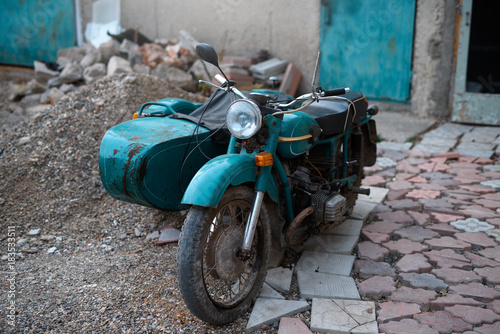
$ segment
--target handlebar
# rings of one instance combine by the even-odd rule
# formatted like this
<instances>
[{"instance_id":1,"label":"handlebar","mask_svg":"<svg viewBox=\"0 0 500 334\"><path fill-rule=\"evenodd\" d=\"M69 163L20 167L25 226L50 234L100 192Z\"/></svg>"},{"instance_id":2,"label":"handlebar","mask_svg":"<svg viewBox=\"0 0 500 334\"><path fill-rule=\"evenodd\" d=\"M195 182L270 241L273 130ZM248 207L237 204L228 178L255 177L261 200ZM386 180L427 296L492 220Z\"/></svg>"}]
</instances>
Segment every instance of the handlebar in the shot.
<instances>
[{"instance_id":1,"label":"handlebar","mask_svg":"<svg viewBox=\"0 0 500 334\"><path fill-rule=\"evenodd\" d=\"M339 88L328 90L326 90L320 93L320 96L324 96L325 97L342 95L347 93L350 92L350 88L346 87L347 88Z\"/></svg>"}]
</instances>

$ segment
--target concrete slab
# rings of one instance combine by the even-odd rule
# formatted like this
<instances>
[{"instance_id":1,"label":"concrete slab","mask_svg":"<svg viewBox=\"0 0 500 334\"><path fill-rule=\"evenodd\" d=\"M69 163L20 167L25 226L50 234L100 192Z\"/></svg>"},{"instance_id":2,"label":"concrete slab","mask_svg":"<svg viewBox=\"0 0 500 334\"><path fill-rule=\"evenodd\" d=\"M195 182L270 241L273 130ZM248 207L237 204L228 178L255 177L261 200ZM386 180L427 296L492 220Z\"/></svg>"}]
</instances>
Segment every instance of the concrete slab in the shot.
<instances>
[{"instance_id":1,"label":"concrete slab","mask_svg":"<svg viewBox=\"0 0 500 334\"><path fill-rule=\"evenodd\" d=\"M404 143L396 142L390 142L385 141L377 143L377 148L383 150L389 150L401 152L404 152L410 149L413 145L413 143L409 142L402 142Z\"/></svg>"},{"instance_id":2,"label":"concrete slab","mask_svg":"<svg viewBox=\"0 0 500 334\"><path fill-rule=\"evenodd\" d=\"M474 142L489 143L493 143L500 134L500 127L490 127L482 126L474 128L471 132L465 133L461 139L461 142Z\"/></svg>"},{"instance_id":3,"label":"concrete slab","mask_svg":"<svg viewBox=\"0 0 500 334\"><path fill-rule=\"evenodd\" d=\"M298 270L297 275L301 297L306 298L329 298L350 299L359 300L360 296L355 283L352 277L348 277L321 273L317 273Z\"/></svg>"},{"instance_id":4,"label":"concrete slab","mask_svg":"<svg viewBox=\"0 0 500 334\"><path fill-rule=\"evenodd\" d=\"M377 133L383 138L388 141L404 143L410 138L415 137L424 132L435 124L435 121L427 119L421 119L407 111L401 111L399 107L402 104L388 103L381 103L377 102L381 111L374 118L377 123ZM396 111L387 111L389 110L398 110ZM398 104L398 108L394 107ZM407 105L403 105L404 108Z\"/></svg>"},{"instance_id":5,"label":"concrete slab","mask_svg":"<svg viewBox=\"0 0 500 334\"><path fill-rule=\"evenodd\" d=\"M420 144L427 145L440 146L444 146L452 148L453 147L457 144L457 140L455 139L436 137L424 137L420 142Z\"/></svg>"},{"instance_id":6,"label":"concrete slab","mask_svg":"<svg viewBox=\"0 0 500 334\"><path fill-rule=\"evenodd\" d=\"M379 204L383 202L386 198L389 191L390 190L386 188L376 187L366 187L370 189L370 195L364 195L362 194L358 195L358 200L374 203Z\"/></svg>"},{"instance_id":7,"label":"concrete slab","mask_svg":"<svg viewBox=\"0 0 500 334\"><path fill-rule=\"evenodd\" d=\"M156 245L160 246L165 245L171 243L175 243L179 241L179 236L180 238L181 231L171 227L164 227L161 232Z\"/></svg>"},{"instance_id":8,"label":"concrete slab","mask_svg":"<svg viewBox=\"0 0 500 334\"><path fill-rule=\"evenodd\" d=\"M301 256L296 266L296 270L325 273L330 274L344 276L349 276L354 262L355 257L350 255L333 254L329 253L309 251L305 250Z\"/></svg>"},{"instance_id":9,"label":"concrete slab","mask_svg":"<svg viewBox=\"0 0 500 334\"><path fill-rule=\"evenodd\" d=\"M283 296L270 286L266 283L264 283L259 295L259 298L263 298L280 299L285 299Z\"/></svg>"},{"instance_id":10,"label":"concrete slab","mask_svg":"<svg viewBox=\"0 0 500 334\"><path fill-rule=\"evenodd\" d=\"M377 205L377 203L369 202L362 200L357 200L355 205L353 209L353 213L351 214L350 218L363 220L363 221L367 218L369 214Z\"/></svg>"},{"instance_id":11,"label":"concrete slab","mask_svg":"<svg viewBox=\"0 0 500 334\"><path fill-rule=\"evenodd\" d=\"M273 288L282 293L287 294L289 293L293 273L293 269L279 267L268 270L267 275L265 281L268 284Z\"/></svg>"},{"instance_id":12,"label":"concrete slab","mask_svg":"<svg viewBox=\"0 0 500 334\"><path fill-rule=\"evenodd\" d=\"M358 240L358 236L348 236L326 235L314 235L307 241L304 249L314 251L341 254L350 255L356 245Z\"/></svg>"},{"instance_id":13,"label":"concrete slab","mask_svg":"<svg viewBox=\"0 0 500 334\"><path fill-rule=\"evenodd\" d=\"M359 236L361 229L363 225L363 221L362 220L354 219L347 219L342 223L338 225L328 229L327 229L321 233L323 234L334 235L355 236Z\"/></svg>"},{"instance_id":14,"label":"concrete slab","mask_svg":"<svg viewBox=\"0 0 500 334\"><path fill-rule=\"evenodd\" d=\"M413 148L413 150L418 151L420 151L433 154L440 154L447 153L453 147L445 146L441 146L425 144L416 144Z\"/></svg>"},{"instance_id":15,"label":"concrete slab","mask_svg":"<svg viewBox=\"0 0 500 334\"><path fill-rule=\"evenodd\" d=\"M262 326L271 324L278 320L282 317L289 316L309 310L310 306L308 302L304 301L278 300L272 299L258 298L256 301L246 327L246 332L252 332L261 328Z\"/></svg>"},{"instance_id":16,"label":"concrete slab","mask_svg":"<svg viewBox=\"0 0 500 334\"><path fill-rule=\"evenodd\" d=\"M427 137L452 138L457 138L474 129L474 127L472 126L465 125L453 123L446 123L433 130L432 130L425 134L424 138Z\"/></svg>"},{"instance_id":17,"label":"concrete slab","mask_svg":"<svg viewBox=\"0 0 500 334\"><path fill-rule=\"evenodd\" d=\"M311 316L311 330L323 333L378 333L378 327L375 315L375 303L368 301L342 300L338 299L328 299L314 298L313 301Z\"/></svg>"}]
</instances>

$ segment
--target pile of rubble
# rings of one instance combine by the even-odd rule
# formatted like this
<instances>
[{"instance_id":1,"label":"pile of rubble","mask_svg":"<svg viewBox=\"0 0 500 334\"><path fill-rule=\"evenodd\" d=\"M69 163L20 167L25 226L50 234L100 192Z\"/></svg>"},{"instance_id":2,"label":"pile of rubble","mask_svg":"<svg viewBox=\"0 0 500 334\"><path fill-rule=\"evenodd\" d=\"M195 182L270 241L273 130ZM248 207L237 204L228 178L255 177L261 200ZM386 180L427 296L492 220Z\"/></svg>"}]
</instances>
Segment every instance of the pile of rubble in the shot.
<instances>
[{"instance_id":1,"label":"pile of rubble","mask_svg":"<svg viewBox=\"0 0 500 334\"><path fill-rule=\"evenodd\" d=\"M115 74L135 72L155 76L187 91L196 92L198 88L197 82L201 79L210 80L218 71L215 67L206 64L197 58L194 47L199 43L188 33L182 30L177 40L157 40L153 43L148 38L134 30L129 30L119 35L110 35L114 38L96 48L89 44L79 47L74 47L58 50L57 63L34 62L35 78L26 84L14 85L9 100L15 102L23 100L20 108L28 108L40 104L53 104L67 93L89 84L101 77ZM292 95L296 93L302 74L290 63L275 57L271 58L266 50L258 50L235 56L224 56L220 65L229 79L236 81L240 89L249 90L256 88L273 88ZM17 113L27 113L19 109Z\"/></svg>"}]
</instances>

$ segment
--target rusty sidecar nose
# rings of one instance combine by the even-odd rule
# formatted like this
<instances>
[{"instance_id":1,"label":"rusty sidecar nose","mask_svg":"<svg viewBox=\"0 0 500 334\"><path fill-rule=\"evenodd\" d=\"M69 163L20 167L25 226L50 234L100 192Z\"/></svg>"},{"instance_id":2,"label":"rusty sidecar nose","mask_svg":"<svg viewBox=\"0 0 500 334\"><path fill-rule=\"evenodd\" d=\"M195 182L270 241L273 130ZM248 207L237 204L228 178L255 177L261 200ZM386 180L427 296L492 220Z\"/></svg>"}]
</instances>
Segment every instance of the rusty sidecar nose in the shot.
<instances>
[{"instance_id":1,"label":"rusty sidecar nose","mask_svg":"<svg viewBox=\"0 0 500 334\"><path fill-rule=\"evenodd\" d=\"M128 202L161 209L172 210L181 210L187 207L180 204L185 189L195 174L208 160L205 156L214 157L226 152L227 145L218 144L210 138L199 145L198 149L192 150L210 134L210 130L201 126L196 130L197 135L192 137L196 127L195 123L182 119L165 116L166 117L144 117L122 123L111 128L104 136L101 143L99 157L99 164L101 180L107 192L114 198Z\"/></svg>"}]
</instances>

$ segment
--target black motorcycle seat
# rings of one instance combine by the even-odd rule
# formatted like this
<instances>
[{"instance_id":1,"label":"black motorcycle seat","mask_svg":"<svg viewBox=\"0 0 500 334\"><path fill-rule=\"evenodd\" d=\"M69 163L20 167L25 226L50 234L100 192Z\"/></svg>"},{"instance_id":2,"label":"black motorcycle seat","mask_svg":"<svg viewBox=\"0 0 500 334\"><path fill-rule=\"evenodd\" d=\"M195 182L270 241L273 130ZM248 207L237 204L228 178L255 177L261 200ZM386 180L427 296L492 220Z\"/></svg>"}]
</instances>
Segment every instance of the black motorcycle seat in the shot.
<instances>
[{"instance_id":1,"label":"black motorcycle seat","mask_svg":"<svg viewBox=\"0 0 500 334\"><path fill-rule=\"evenodd\" d=\"M339 134L352 127L353 124L359 123L362 115L366 115L367 106L367 102L363 94L359 92L350 92L346 94L338 96L337 98L321 100L313 103L301 111L313 117L322 129L323 130L322 135L327 137Z\"/></svg>"}]
</instances>

